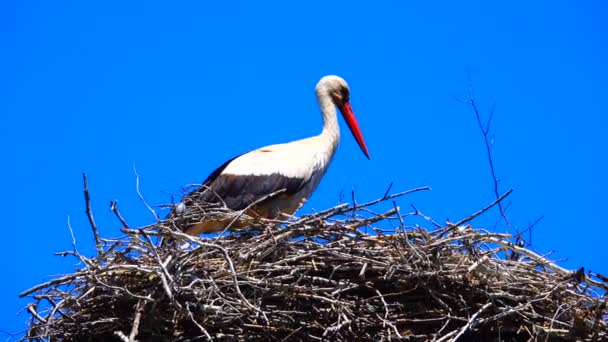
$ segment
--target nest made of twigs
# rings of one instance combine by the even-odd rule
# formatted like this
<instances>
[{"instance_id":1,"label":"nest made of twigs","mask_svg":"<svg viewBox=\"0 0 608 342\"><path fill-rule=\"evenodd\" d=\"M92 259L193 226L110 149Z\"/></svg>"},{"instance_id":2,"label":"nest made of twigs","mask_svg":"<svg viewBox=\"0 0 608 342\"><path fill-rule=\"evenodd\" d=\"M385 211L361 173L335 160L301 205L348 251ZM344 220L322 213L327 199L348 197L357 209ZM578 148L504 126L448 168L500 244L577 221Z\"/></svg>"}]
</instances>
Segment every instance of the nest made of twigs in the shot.
<instances>
[{"instance_id":1,"label":"nest made of twigs","mask_svg":"<svg viewBox=\"0 0 608 342\"><path fill-rule=\"evenodd\" d=\"M533 251L513 243L510 236L477 229L465 224L478 214L455 224L440 225L417 211L403 214L396 206L381 214L369 209L379 203L390 204L392 199L402 193L360 205L343 204L325 211L284 222L263 221L246 231L205 238L188 236L172 229L166 222L141 229L123 228L125 236L115 239L100 239L99 254L88 259L74 249L71 253L81 260L83 266L75 272L37 286L21 294L32 296L34 302L27 307L31 317L29 328L24 338L57 341L158 341L253 340L296 341L329 340L333 341L372 340L452 341L603 340L608 338L608 328L605 290L608 286L605 277L581 271L568 271ZM403 224L412 216L424 217L431 228ZM159 235L173 243L156 243Z\"/></svg>"}]
</instances>

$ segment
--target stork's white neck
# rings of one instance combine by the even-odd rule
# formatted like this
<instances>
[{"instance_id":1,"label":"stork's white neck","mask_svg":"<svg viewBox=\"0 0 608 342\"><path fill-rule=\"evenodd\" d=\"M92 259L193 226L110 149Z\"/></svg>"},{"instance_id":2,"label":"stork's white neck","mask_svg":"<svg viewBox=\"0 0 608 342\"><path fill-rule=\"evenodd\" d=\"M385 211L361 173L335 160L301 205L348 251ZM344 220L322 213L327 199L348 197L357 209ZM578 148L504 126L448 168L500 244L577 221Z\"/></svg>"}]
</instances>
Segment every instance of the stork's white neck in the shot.
<instances>
[{"instance_id":1,"label":"stork's white neck","mask_svg":"<svg viewBox=\"0 0 608 342\"><path fill-rule=\"evenodd\" d=\"M327 139L329 144L335 149L339 143L340 135L340 131L337 116L336 106L333 101L329 93L325 87L318 87L316 93L323 119L323 129L320 137Z\"/></svg>"}]
</instances>

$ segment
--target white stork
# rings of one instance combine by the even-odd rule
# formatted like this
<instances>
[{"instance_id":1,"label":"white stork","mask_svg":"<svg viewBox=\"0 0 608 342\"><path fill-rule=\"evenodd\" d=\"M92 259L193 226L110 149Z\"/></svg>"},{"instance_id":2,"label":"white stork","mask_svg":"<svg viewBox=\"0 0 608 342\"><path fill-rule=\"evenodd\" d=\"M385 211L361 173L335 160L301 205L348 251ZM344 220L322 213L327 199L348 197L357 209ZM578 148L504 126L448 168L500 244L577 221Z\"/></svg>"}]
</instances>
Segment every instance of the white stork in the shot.
<instances>
[{"instance_id":1,"label":"white stork","mask_svg":"<svg viewBox=\"0 0 608 342\"><path fill-rule=\"evenodd\" d=\"M229 160L211 173L201 186L184 197L181 203L176 206L168 218L184 217L200 203L220 203L233 210L243 210L256 203L247 213L250 217L277 218L282 214L291 215L302 206L315 190L326 171L338 146L340 134L336 108L339 109L359 146L369 160L370 156L350 104L350 91L346 82L338 76L330 75L322 78L316 86L316 94L323 118L323 129L320 134L312 137L287 143L267 146L238 156ZM185 222L181 228L188 234L195 235L222 230L228 223L227 221L207 220L200 222ZM282 190L282 194L259 201L270 194ZM244 226L237 223L233 223L233 227Z\"/></svg>"}]
</instances>

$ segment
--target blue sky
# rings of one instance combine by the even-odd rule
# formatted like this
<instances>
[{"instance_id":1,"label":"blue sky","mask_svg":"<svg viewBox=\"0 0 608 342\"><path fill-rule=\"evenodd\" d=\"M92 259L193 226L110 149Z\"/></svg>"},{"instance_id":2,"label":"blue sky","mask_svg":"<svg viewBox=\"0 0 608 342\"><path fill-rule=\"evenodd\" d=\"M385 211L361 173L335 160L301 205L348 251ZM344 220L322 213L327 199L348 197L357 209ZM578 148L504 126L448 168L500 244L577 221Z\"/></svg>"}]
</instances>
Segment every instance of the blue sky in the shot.
<instances>
[{"instance_id":1,"label":"blue sky","mask_svg":"<svg viewBox=\"0 0 608 342\"><path fill-rule=\"evenodd\" d=\"M150 204L165 203L186 184L200 182L216 167L231 156L268 144L289 141L320 133L321 121L313 87L322 75L339 74L350 83L352 103L373 159L367 161L343 126L342 144L323 182L303 212L330 207L354 188L360 201L381 196L391 181L396 191L427 185L434 189L398 201L405 211L411 202L439 222L462 219L494 199L483 140L470 107L455 100L468 94L467 70L471 72L474 94L484 115L495 105L493 153L502 191L514 188L507 215L519 229L544 215L533 234L533 247L543 253L558 249L553 258L568 258L560 264L608 273L603 249L607 240L605 211L608 188L605 133L608 123L605 100L608 89L607 5L600 1L423 2L308 2L244 3L161 2L3 1L0 5L0 143L3 148L0 176L3 236L0 329L15 333L24 327L25 315L15 315L28 301L18 299L16 294L54 275L74 270L75 260L52 256L53 252L72 248L67 222L69 215L81 253L93 254L91 234L84 211L81 172L88 172L95 214L103 236L117 236L119 225L109 210L109 201L116 199L125 218L135 227L154 220L136 196L133 164L141 177L141 190ZM474 222L477 227L493 227L495 211Z\"/></svg>"}]
</instances>

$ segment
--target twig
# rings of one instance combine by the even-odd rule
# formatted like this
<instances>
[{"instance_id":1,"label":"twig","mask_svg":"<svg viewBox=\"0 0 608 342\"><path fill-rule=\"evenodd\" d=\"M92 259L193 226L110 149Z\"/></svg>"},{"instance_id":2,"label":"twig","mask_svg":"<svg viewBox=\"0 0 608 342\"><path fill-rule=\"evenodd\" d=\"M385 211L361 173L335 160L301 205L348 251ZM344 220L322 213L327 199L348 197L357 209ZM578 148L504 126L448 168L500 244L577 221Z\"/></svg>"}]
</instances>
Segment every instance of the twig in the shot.
<instances>
[{"instance_id":1,"label":"twig","mask_svg":"<svg viewBox=\"0 0 608 342\"><path fill-rule=\"evenodd\" d=\"M404 196L415 192L424 191L428 191L433 190L428 186L423 186L425 187L420 187L401 192L394 194L382 197L382 198L365 203L361 204L358 204L358 207L361 208L368 207L384 201L390 200L395 198Z\"/></svg>"},{"instance_id":2,"label":"twig","mask_svg":"<svg viewBox=\"0 0 608 342\"><path fill-rule=\"evenodd\" d=\"M45 324L47 323L47 320L39 315L34 306L34 305L31 304L27 306L27 309L32 315L34 317L39 321Z\"/></svg>"},{"instance_id":3,"label":"twig","mask_svg":"<svg viewBox=\"0 0 608 342\"><path fill-rule=\"evenodd\" d=\"M98 255L100 255L103 253L103 249L97 225L96 225L91 207L91 201L89 192L87 174L83 173L84 188L84 192L86 207L86 213L89 220L90 225L93 231L94 238L97 251Z\"/></svg>"},{"instance_id":4,"label":"twig","mask_svg":"<svg viewBox=\"0 0 608 342\"><path fill-rule=\"evenodd\" d=\"M505 198L512 193L513 189L508 190L508 191L488 205L475 213L466 218L463 219L452 225L450 226L454 227L458 227L474 219L482 214L491 208L495 205L498 204Z\"/></svg>"},{"instance_id":5,"label":"twig","mask_svg":"<svg viewBox=\"0 0 608 342\"><path fill-rule=\"evenodd\" d=\"M19 297L23 297L29 295L33 293L41 290L45 288L65 284L81 276L78 272L74 274L66 275L66 276L54 279L50 281L40 284L22 292L19 295Z\"/></svg>"},{"instance_id":6,"label":"twig","mask_svg":"<svg viewBox=\"0 0 608 342\"><path fill-rule=\"evenodd\" d=\"M220 233L219 233L214 242L215 242L222 237L224 233L230 229L234 223L238 221L247 211L253 208L257 205L267 200L285 192L287 190L284 188L266 195L254 201L245 208L239 211L238 213Z\"/></svg>"},{"instance_id":7,"label":"twig","mask_svg":"<svg viewBox=\"0 0 608 342\"><path fill-rule=\"evenodd\" d=\"M489 138L490 126L495 107L493 106L490 111L485 127L482 121L481 116L473 97L472 82L470 73L468 73L469 91L469 100L465 102L471 105L475 113L479 129L482 133L484 139L488 161L493 181L494 181L494 192L497 199L500 197L499 188L498 186L499 180L496 175L495 169L492 156L492 143ZM503 206L499 200L498 205L501 217L504 219L506 226L506 231L508 235L510 232L510 223Z\"/></svg>"},{"instance_id":8,"label":"twig","mask_svg":"<svg viewBox=\"0 0 608 342\"><path fill-rule=\"evenodd\" d=\"M576 272L567 270L557 265L539 254L522 247L513 244L509 242L494 238L488 236L487 240L490 242L495 243L501 246L514 251L520 254L526 255L526 256L535 261L540 265L546 266L559 274L565 278L569 278L573 276ZM608 291L608 286L605 284L596 281L589 277L585 275L583 281L592 285L596 287L604 289L606 291Z\"/></svg>"},{"instance_id":9,"label":"twig","mask_svg":"<svg viewBox=\"0 0 608 342\"><path fill-rule=\"evenodd\" d=\"M135 339L138 334L139 330L140 321L146 302L141 300L139 300L136 307L136 312L134 318L132 327L128 340L128 342L133 342L137 341Z\"/></svg>"},{"instance_id":10,"label":"twig","mask_svg":"<svg viewBox=\"0 0 608 342\"><path fill-rule=\"evenodd\" d=\"M392 190L393 183L394 182L391 182L388 187L383 196L383 198L389 197L387 196L389 195L391 188Z\"/></svg>"},{"instance_id":11,"label":"twig","mask_svg":"<svg viewBox=\"0 0 608 342\"><path fill-rule=\"evenodd\" d=\"M86 259L80 254L77 248L75 236L72 228L70 223L70 219L68 215L67 224L71 235L72 241L73 251L73 255L74 255L87 267L89 266Z\"/></svg>"},{"instance_id":12,"label":"twig","mask_svg":"<svg viewBox=\"0 0 608 342\"><path fill-rule=\"evenodd\" d=\"M114 211L114 213L119 220L123 226L124 228L131 229L128 224L124 219L120 213L118 209L118 202L117 200L113 200L112 202L111 200L110 208L113 213Z\"/></svg>"},{"instance_id":13,"label":"twig","mask_svg":"<svg viewBox=\"0 0 608 342\"><path fill-rule=\"evenodd\" d=\"M141 228L140 232L144 237L148 243L150 248L152 251L158 264L162 271L159 275L164 289L168 297L171 301L179 310L182 306L175 298L170 286L173 282L173 278L166 268L155 246L151 240L148 234Z\"/></svg>"},{"instance_id":14,"label":"twig","mask_svg":"<svg viewBox=\"0 0 608 342\"><path fill-rule=\"evenodd\" d=\"M222 254L229 267L236 292L237 292L240 298L249 308L254 310L259 311L259 309L250 303L247 299L243 294L240 288L238 280L236 271L234 265L230 256L226 249L217 244L213 243L208 243L203 241L199 238L191 236L178 232L173 232L173 234L177 235L184 239L184 240L188 240L199 245L198 250L202 247L206 247L215 249L220 250Z\"/></svg>"},{"instance_id":15,"label":"twig","mask_svg":"<svg viewBox=\"0 0 608 342\"><path fill-rule=\"evenodd\" d=\"M114 331L114 335L115 335L121 339L121 341L128 342L130 342L128 337L121 331Z\"/></svg>"},{"instance_id":16,"label":"twig","mask_svg":"<svg viewBox=\"0 0 608 342\"><path fill-rule=\"evenodd\" d=\"M212 341L213 340L211 335L209 333L194 317L188 305L186 308L190 319L205 336L209 341Z\"/></svg>"},{"instance_id":17,"label":"twig","mask_svg":"<svg viewBox=\"0 0 608 342\"><path fill-rule=\"evenodd\" d=\"M493 303L489 302L483 306L476 312L471 317L467 323L461 328L459 332L453 339L453 341L457 341L461 335L462 336L469 328L472 328L476 322L475 321L480 314L492 305L492 304Z\"/></svg>"},{"instance_id":18,"label":"twig","mask_svg":"<svg viewBox=\"0 0 608 342\"><path fill-rule=\"evenodd\" d=\"M142 202L152 214L157 222L161 222L159 217L153 209L148 205L140 191L140 177L138 173L137 172L135 165L133 165L133 170L135 174L136 178L136 191L139 197Z\"/></svg>"}]
</instances>

